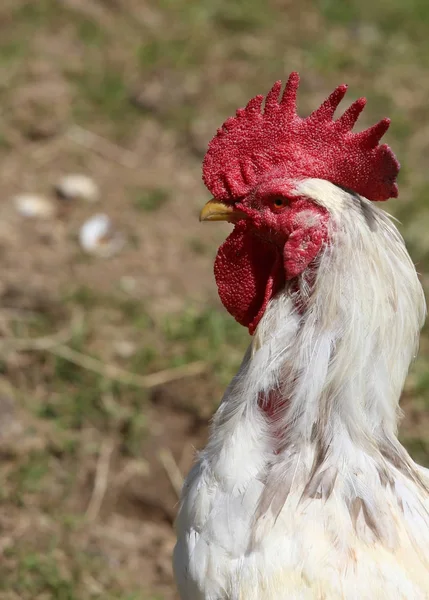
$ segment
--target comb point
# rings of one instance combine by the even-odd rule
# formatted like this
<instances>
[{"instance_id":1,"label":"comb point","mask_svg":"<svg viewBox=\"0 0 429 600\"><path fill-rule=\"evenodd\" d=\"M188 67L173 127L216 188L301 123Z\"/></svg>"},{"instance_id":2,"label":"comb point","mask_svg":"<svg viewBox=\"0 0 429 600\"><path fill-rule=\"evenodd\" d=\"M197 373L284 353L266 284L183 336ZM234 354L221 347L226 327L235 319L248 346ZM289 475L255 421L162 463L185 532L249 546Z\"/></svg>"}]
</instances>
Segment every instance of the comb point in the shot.
<instances>
[{"instance_id":1,"label":"comb point","mask_svg":"<svg viewBox=\"0 0 429 600\"><path fill-rule=\"evenodd\" d=\"M352 104L343 114L336 122L338 128L344 130L344 131L351 130L355 124L360 114L365 107L366 103L366 98L362 97L352 103Z\"/></svg>"},{"instance_id":2,"label":"comb point","mask_svg":"<svg viewBox=\"0 0 429 600\"><path fill-rule=\"evenodd\" d=\"M335 89L329 96L320 106L320 107L311 113L309 119L314 121L325 122L332 120L333 115L338 106L344 97L347 91L348 87L346 84L342 84Z\"/></svg>"},{"instance_id":3,"label":"comb point","mask_svg":"<svg viewBox=\"0 0 429 600\"><path fill-rule=\"evenodd\" d=\"M239 109L236 117L227 120L210 143L203 164L203 179L213 196L224 201L233 202L248 195L263 175L275 168L280 168L286 178L320 178L353 190L370 200L383 200L397 196L396 176L399 170L399 164L390 148L378 143L390 124L390 119L384 119L358 134L351 131L366 103L365 98L358 98L335 122L332 116L348 89L345 84L338 86L318 109L304 120L296 114L296 99L299 82L299 75L293 71L289 77L280 100L281 82L276 82L266 96L264 112L260 112L264 96L253 97L244 109Z\"/></svg>"},{"instance_id":4,"label":"comb point","mask_svg":"<svg viewBox=\"0 0 429 600\"><path fill-rule=\"evenodd\" d=\"M277 80L274 84L271 89L268 93L265 100L265 113L278 106L279 104L279 96L282 84L281 80Z\"/></svg>"},{"instance_id":5,"label":"comb point","mask_svg":"<svg viewBox=\"0 0 429 600\"><path fill-rule=\"evenodd\" d=\"M286 84L281 100L280 104L283 106L283 111L286 107L289 114L296 114L296 101L300 80L299 74L296 72L292 72L287 80Z\"/></svg>"}]
</instances>

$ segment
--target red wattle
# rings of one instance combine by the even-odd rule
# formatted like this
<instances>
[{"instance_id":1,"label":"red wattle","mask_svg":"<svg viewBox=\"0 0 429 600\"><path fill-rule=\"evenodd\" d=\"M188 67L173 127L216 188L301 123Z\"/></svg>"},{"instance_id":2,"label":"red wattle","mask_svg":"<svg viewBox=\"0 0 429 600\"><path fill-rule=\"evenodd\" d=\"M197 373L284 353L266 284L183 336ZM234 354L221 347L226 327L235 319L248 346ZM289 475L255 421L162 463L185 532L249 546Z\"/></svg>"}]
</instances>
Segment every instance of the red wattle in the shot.
<instances>
[{"instance_id":1,"label":"red wattle","mask_svg":"<svg viewBox=\"0 0 429 600\"><path fill-rule=\"evenodd\" d=\"M220 299L225 307L239 323L249 328L249 333L253 333L266 308L269 301L284 282L281 252L274 244L264 240L248 230L246 221L236 225L234 229L219 249L215 260L214 271Z\"/></svg>"}]
</instances>

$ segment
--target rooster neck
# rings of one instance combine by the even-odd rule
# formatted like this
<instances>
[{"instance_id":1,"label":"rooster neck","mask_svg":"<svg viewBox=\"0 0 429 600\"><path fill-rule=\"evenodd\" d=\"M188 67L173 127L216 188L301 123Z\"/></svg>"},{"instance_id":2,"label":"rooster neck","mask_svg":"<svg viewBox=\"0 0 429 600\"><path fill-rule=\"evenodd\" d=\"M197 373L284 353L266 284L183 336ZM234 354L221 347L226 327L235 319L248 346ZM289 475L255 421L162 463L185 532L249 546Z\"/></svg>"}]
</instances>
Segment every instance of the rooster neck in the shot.
<instances>
[{"instance_id":1,"label":"rooster neck","mask_svg":"<svg viewBox=\"0 0 429 600\"><path fill-rule=\"evenodd\" d=\"M297 280L290 283L271 303L259 326L252 344L249 377L254 370L264 375L258 376L259 405L284 433L284 443L307 443L322 438L333 442L340 437L349 437L352 442L377 444L386 437L391 438L396 436L400 396L410 363L416 353L419 334L426 312L424 295L413 264L406 250L401 236L388 216L365 199L342 192L343 208L331 214L330 241L314 264Z\"/></svg>"},{"instance_id":2,"label":"rooster neck","mask_svg":"<svg viewBox=\"0 0 429 600\"><path fill-rule=\"evenodd\" d=\"M211 438L204 454L220 476L224 476L231 481L234 489L243 489L252 478L266 478L266 490L274 490L280 508L293 486L301 485L301 492L312 497L331 493L339 474L343 482L345 502L361 501L355 491L362 485L361 476L373 482L373 491L400 473L420 484L418 475L410 458L397 439L398 403L409 365L416 352L419 331L425 317L425 300L416 272L400 235L388 216L363 198L358 202L348 195L349 208L331 217L330 244L326 246L313 270L303 274L296 285L291 283L271 301L259 325L239 372L230 384L213 422ZM285 482L280 492L278 482L281 478ZM265 500L261 499L262 513Z\"/></svg>"}]
</instances>

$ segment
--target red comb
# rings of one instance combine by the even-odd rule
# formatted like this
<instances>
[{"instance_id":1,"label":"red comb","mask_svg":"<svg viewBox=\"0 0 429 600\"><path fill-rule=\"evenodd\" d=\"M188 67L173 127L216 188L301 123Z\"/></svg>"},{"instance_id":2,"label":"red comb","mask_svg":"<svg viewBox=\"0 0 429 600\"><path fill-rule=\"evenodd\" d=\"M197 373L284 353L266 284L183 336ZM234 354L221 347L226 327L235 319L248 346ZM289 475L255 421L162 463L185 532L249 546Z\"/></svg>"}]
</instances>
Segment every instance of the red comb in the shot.
<instances>
[{"instance_id":1,"label":"red comb","mask_svg":"<svg viewBox=\"0 0 429 600\"><path fill-rule=\"evenodd\" d=\"M386 118L358 134L351 131L366 103L365 98L357 99L338 120L333 121L333 114L346 93L347 85L341 85L307 118L301 119L296 112L296 99L300 76L295 72L290 75L280 100L281 81L277 81L266 97L264 112L261 108L264 97L259 95L249 101L245 108L237 110L236 117L228 118L210 143L203 164L203 178L206 185L216 199L234 201L247 195L263 174L275 167L281 167L289 178L320 178L354 191L371 200L385 200L398 194L396 179L399 169L399 164L390 148L384 144L379 146L379 141L390 125L390 120Z\"/></svg>"}]
</instances>

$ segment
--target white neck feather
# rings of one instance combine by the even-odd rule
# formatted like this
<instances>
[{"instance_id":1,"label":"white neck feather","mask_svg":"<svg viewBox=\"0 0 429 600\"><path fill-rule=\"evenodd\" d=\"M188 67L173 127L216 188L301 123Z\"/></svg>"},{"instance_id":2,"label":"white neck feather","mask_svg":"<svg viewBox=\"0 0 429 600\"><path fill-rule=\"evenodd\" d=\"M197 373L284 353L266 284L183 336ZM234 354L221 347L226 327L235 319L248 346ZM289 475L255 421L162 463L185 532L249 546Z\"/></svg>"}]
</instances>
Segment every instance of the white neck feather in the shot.
<instances>
[{"instance_id":1,"label":"white neck feather","mask_svg":"<svg viewBox=\"0 0 429 600\"><path fill-rule=\"evenodd\" d=\"M282 396L290 400L289 410L284 414L289 442L300 440L310 441L315 426L329 438L336 439L345 433L356 443L365 440L376 442L382 437L396 435L399 399L408 369L417 349L419 332L426 314L424 295L413 264L405 248L402 238L388 216L369 202L340 191L345 208L331 213L331 243L320 256L313 285L308 281L313 275L307 272L300 278L299 289L295 294L288 290L272 302L258 329L257 340L261 346L269 345L273 358L281 352L279 359L271 368L278 372L280 366ZM300 297L305 305L299 316L295 307ZM271 370L268 362L263 371Z\"/></svg>"},{"instance_id":2,"label":"white neck feather","mask_svg":"<svg viewBox=\"0 0 429 600\"><path fill-rule=\"evenodd\" d=\"M308 180L301 183L299 191L330 210L330 241L313 267L271 301L236 376L228 388L213 421L210 439L186 481L177 527L182 534L176 550L176 568L183 577L184 598L305 598L426 598L429 587L429 472L417 466L397 440L398 401L410 362L414 356L426 309L421 285L401 237L388 216L366 200L343 191L327 182ZM188 586L191 578L205 595Z\"/></svg>"},{"instance_id":3,"label":"white neck feather","mask_svg":"<svg viewBox=\"0 0 429 600\"><path fill-rule=\"evenodd\" d=\"M389 216L365 199L353 196L326 182L306 180L298 191L324 203L331 212L330 245L326 247L314 269L301 275L298 289L292 291L290 286L272 300L258 327L249 353L245 358L242 368L226 395L229 401L233 389L240 394L235 399L249 410L257 410L258 395L276 388L288 403L277 415L288 443L309 443L317 431L332 441L346 436L354 443L378 443L382 438L396 436L399 399L408 369L417 349L419 333L426 314L424 294L415 269L399 233Z\"/></svg>"},{"instance_id":4,"label":"white neck feather","mask_svg":"<svg viewBox=\"0 0 429 600\"><path fill-rule=\"evenodd\" d=\"M280 511L293 485L298 486L311 497L330 496L339 472L344 482L341 493L347 504L363 498L370 504L372 495L359 486L378 486L391 476L392 468L413 480L418 480L412 461L397 440L398 403L406 375L417 348L419 332L426 314L424 295L413 264L405 248L402 238L388 215L363 198L353 196L326 182L306 180L298 191L325 205L331 213L330 243L321 255L315 268L301 276L297 289L290 285L270 302L240 369L228 388L213 422L213 433L204 454L220 476L224 475L237 490L252 478L266 477L266 489L278 495L277 504ZM277 398L277 412L270 417L260 408L261 397L274 392ZM273 495L267 490L267 499L261 498L260 512L273 505ZM358 479L361 472L366 473L366 482ZM283 489L277 484L279 476L284 481Z\"/></svg>"}]
</instances>

